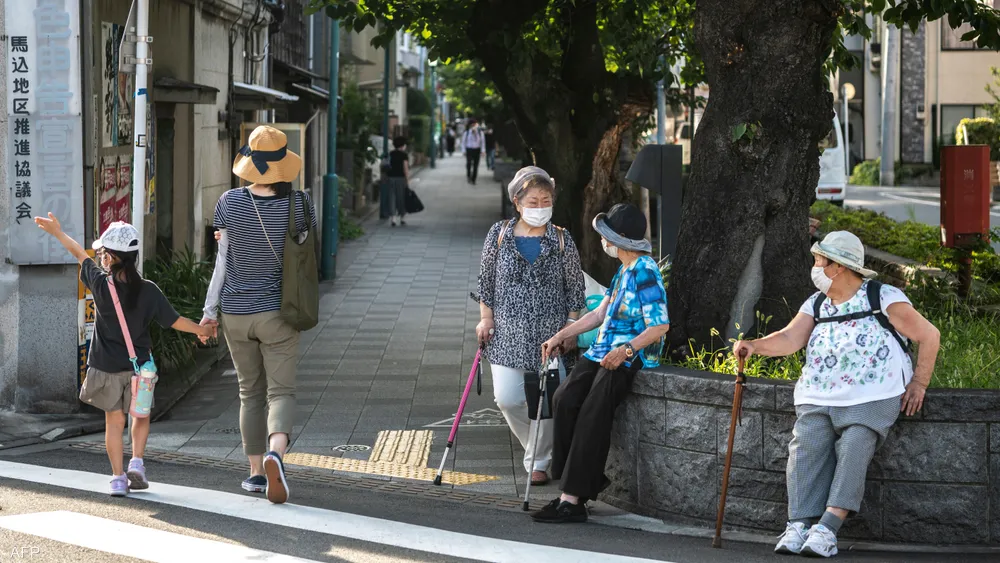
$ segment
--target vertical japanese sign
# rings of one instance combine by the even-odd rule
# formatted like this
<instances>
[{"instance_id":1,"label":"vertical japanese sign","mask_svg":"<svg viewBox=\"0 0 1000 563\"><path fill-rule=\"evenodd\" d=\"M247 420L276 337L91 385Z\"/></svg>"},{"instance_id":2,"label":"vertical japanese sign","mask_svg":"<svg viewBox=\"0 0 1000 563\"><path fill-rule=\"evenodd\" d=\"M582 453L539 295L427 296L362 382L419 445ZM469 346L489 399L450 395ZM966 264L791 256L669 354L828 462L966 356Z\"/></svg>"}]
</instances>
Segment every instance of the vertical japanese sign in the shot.
<instances>
[{"instance_id":1,"label":"vertical japanese sign","mask_svg":"<svg viewBox=\"0 0 1000 563\"><path fill-rule=\"evenodd\" d=\"M96 310L92 293L84 286L82 282L78 281L78 327L79 331L78 346L78 389L83 385L86 375L90 343L93 337L96 318ZM96 256L94 250L87 250L88 255L92 258Z\"/></svg>"},{"instance_id":2,"label":"vertical japanese sign","mask_svg":"<svg viewBox=\"0 0 1000 563\"><path fill-rule=\"evenodd\" d=\"M66 232L78 240L83 240L83 173L79 17L79 3L74 0L19 0L5 3L6 27L10 34L6 38L6 70L7 110L10 124L8 135L11 205L9 240L11 261L16 264L69 264L77 262L54 238L46 235L33 224L32 217L50 212L59 217Z\"/></svg>"}]
</instances>

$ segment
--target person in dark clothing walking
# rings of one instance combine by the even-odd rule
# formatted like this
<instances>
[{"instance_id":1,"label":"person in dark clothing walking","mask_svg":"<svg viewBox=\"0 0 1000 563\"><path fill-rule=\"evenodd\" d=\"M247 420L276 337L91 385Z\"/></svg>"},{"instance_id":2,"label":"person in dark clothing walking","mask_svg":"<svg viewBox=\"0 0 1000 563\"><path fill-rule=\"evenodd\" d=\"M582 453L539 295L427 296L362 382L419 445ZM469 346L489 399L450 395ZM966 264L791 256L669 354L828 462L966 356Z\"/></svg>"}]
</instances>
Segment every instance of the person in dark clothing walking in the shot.
<instances>
[{"instance_id":1,"label":"person in dark clothing walking","mask_svg":"<svg viewBox=\"0 0 1000 563\"><path fill-rule=\"evenodd\" d=\"M554 441L551 478L560 479L563 494L532 515L534 521L546 523L585 522L587 518L586 502L593 499L611 483L603 472L610 448L611 430L616 408L629 394L634 376L640 369L657 367L669 326L666 296L661 274L656 263L650 256L651 243L644 239L647 223L644 214L633 204L619 204L594 218L593 227L601 235L604 251L622 263L600 306L560 331L541 346L543 362L561 348L566 341L600 326L597 340L554 394Z\"/></svg>"},{"instance_id":2,"label":"person in dark clothing walking","mask_svg":"<svg viewBox=\"0 0 1000 563\"><path fill-rule=\"evenodd\" d=\"M493 170L495 165L495 160L496 146L495 135L492 127L487 127L484 134L484 141L486 156L487 170Z\"/></svg>"},{"instance_id":3,"label":"person in dark clothing walking","mask_svg":"<svg viewBox=\"0 0 1000 563\"><path fill-rule=\"evenodd\" d=\"M449 157L452 156L455 151L456 143L456 133L453 127L449 126L447 130L446 137L446 147Z\"/></svg>"},{"instance_id":4,"label":"person in dark clothing walking","mask_svg":"<svg viewBox=\"0 0 1000 563\"><path fill-rule=\"evenodd\" d=\"M389 198L388 205L391 214L390 218L391 226L395 227L398 219L400 225L406 224L403 218L406 213L405 203L409 172L408 155L406 151L406 138L398 137L393 140L394 150L389 153L389 170L388 179L389 185L388 194Z\"/></svg>"},{"instance_id":5,"label":"person in dark clothing walking","mask_svg":"<svg viewBox=\"0 0 1000 563\"><path fill-rule=\"evenodd\" d=\"M486 144L482 129L478 125L477 121L473 119L469 121L469 126L463 135L462 140L462 149L466 156L467 166L467 179L473 186L476 182L478 172L478 168L483 148Z\"/></svg>"}]
</instances>

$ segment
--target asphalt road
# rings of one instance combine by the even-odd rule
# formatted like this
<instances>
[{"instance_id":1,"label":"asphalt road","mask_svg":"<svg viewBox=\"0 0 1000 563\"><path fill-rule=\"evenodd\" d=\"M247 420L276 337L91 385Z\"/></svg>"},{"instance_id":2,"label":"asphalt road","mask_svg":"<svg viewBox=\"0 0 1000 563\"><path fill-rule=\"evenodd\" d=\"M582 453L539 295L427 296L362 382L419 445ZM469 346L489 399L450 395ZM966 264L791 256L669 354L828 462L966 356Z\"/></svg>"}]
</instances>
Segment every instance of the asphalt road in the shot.
<instances>
[{"instance_id":1,"label":"asphalt road","mask_svg":"<svg viewBox=\"0 0 1000 563\"><path fill-rule=\"evenodd\" d=\"M772 554L769 546L728 541L722 550L711 549L705 539L630 530L595 524L548 526L534 524L521 513L436 500L292 482L293 504L275 506L240 491L238 483L242 475L233 471L151 462L147 464L153 488L116 500L103 493L107 483L107 461L104 456L54 445L48 450L9 450L0 455L0 562L201 561L314 561L356 563L383 562L520 561L643 562L790 561ZM869 553L842 553L841 561L989 561L988 557Z\"/></svg>"},{"instance_id":2,"label":"asphalt road","mask_svg":"<svg viewBox=\"0 0 1000 563\"><path fill-rule=\"evenodd\" d=\"M904 187L893 188L858 186L848 186L846 205L852 207L859 207L883 213L889 217L898 221L911 220L934 226L940 225L940 188ZM991 211L991 227L1000 227L1000 205L994 205ZM994 247L1000 249L995 241Z\"/></svg>"}]
</instances>

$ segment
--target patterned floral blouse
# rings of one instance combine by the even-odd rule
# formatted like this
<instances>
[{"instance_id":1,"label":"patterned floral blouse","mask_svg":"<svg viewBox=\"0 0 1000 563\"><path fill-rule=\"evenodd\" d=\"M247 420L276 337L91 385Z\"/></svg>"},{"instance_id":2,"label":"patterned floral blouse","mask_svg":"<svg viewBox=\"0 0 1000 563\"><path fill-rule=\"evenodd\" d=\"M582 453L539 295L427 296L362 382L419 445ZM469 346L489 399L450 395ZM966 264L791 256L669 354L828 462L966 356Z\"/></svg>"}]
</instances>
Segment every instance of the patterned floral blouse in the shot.
<instances>
[{"instance_id":1,"label":"patterned floral blouse","mask_svg":"<svg viewBox=\"0 0 1000 563\"><path fill-rule=\"evenodd\" d=\"M541 345L565 326L569 313L585 309L585 280L578 251L569 232L563 232L564 249L560 250L560 237L557 229L550 223L545 234L541 237L540 254L532 264L517 250L512 224L498 247L498 237L509 221L502 221L493 225L486 238L483 248L478 290L483 303L494 311L495 333L486 353L487 359L494 364L526 371L538 370L541 362ZM569 364L576 355L571 354L565 360Z\"/></svg>"},{"instance_id":2,"label":"patterned floral blouse","mask_svg":"<svg viewBox=\"0 0 1000 563\"><path fill-rule=\"evenodd\" d=\"M820 323L814 327L806 348L806 361L795 389L795 405L806 404L824 406L849 406L896 397L902 394L913 373L912 361L893 336L872 317L837 323ZM812 317L815 299L822 297L824 301L820 315L822 319L871 310L866 293L870 284L866 281L852 298L836 306L821 293L814 294L800 308L799 313ZM888 307L895 303L911 303L900 289L887 284L882 286L880 297L883 312L889 317Z\"/></svg>"}]
</instances>

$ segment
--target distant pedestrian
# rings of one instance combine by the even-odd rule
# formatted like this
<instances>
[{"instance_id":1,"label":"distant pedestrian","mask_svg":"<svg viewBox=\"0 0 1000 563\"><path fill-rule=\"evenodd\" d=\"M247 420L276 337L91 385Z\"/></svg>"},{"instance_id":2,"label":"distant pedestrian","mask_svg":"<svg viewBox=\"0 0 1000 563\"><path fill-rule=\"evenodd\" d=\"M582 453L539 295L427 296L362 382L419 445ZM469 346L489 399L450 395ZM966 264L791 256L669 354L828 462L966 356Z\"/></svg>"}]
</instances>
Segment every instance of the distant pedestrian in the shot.
<instances>
[{"instance_id":1,"label":"distant pedestrian","mask_svg":"<svg viewBox=\"0 0 1000 563\"><path fill-rule=\"evenodd\" d=\"M611 482L603 473L610 448L612 425L616 408L629 395L635 374L641 369L657 367L669 326L666 295L660 270L650 255L651 243L644 239L647 223L644 214L633 204L619 204L594 218L593 227L601 235L604 251L622 263L599 307L562 330L542 345L543 361L581 334L600 327L596 340L565 381L559 385L554 397L554 437L552 478L561 479L562 495L531 516L535 521L550 523L583 522L587 520L586 502L595 499Z\"/></svg>"},{"instance_id":2,"label":"distant pedestrian","mask_svg":"<svg viewBox=\"0 0 1000 563\"><path fill-rule=\"evenodd\" d=\"M82 246L62 231L60 221L50 212L47 218L37 217L33 220L43 230L57 239L81 264L80 280L93 295L96 315L94 332L89 350L87 374L80 392L80 400L104 411L106 423L105 443L113 474L109 489L112 496L126 496L130 489L148 489L148 484L143 459L150 428L150 417L132 417L130 428L132 455L127 471L123 471L123 432L132 401L132 381L141 366L152 359L149 325L154 321L162 327L204 336L212 335L212 328L199 325L177 313L155 283L142 278L136 268L140 239L138 231L131 225L121 222L112 223L97 241L93 243L100 265L86 253ZM122 328L118 313L119 307L127 325ZM129 348L134 348L135 357L130 357Z\"/></svg>"},{"instance_id":3,"label":"distant pedestrian","mask_svg":"<svg viewBox=\"0 0 1000 563\"><path fill-rule=\"evenodd\" d=\"M494 334L486 353L492 367L495 401L525 451L523 463L534 484L546 484L552 457L552 419L541 421L537 446L530 442L531 433L524 384L524 372L538 372L542 363L541 344L576 319L585 305L585 281L578 251L569 233L551 223L555 194L553 181L545 171L536 167L525 167L518 172L508 186L508 195L518 211L519 218L496 223L489 232L484 243L479 281L481 320L476 330L480 342L490 341L490 329ZM563 360L572 364L573 356L567 355ZM533 460L531 452L538 452Z\"/></svg>"},{"instance_id":4,"label":"distant pedestrian","mask_svg":"<svg viewBox=\"0 0 1000 563\"><path fill-rule=\"evenodd\" d=\"M785 357L806 348L806 360L794 394L796 417L786 470L789 521L776 547L775 552L828 557L838 554L836 535L847 517L859 511L863 497L868 466L901 412L911 416L921 410L925 391L930 381L940 344L940 332L915 309L901 290L872 280L876 273L864 267L864 246L855 235L845 231L831 233L811 248L815 259L811 277L819 292L810 297L784 329L761 339L736 342L733 352ZM909 353L909 339L918 343L919 354L915 371Z\"/></svg>"},{"instance_id":5,"label":"distant pedestrian","mask_svg":"<svg viewBox=\"0 0 1000 563\"><path fill-rule=\"evenodd\" d=\"M240 427L244 452L249 457L251 475L241 485L248 492L264 492L271 502L284 503L289 495L282 459L289 445L296 409L296 371L300 333L281 317L285 243L290 221L290 204L295 206L295 229L300 234L317 230L315 209L308 194L294 191L291 182L300 174L302 159L288 148L285 133L270 126L258 126L233 163L233 173L252 185L227 191L216 205L214 219L220 242L216 266L206 299L202 324L215 327L221 297L222 327L238 375L240 403Z\"/></svg>"},{"instance_id":6,"label":"distant pedestrian","mask_svg":"<svg viewBox=\"0 0 1000 563\"><path fill-rule=\"evenodd\" d=\"M389 159L388 182L388 208L391 214L390 218L391 226L395 227L398 219L399 225L406 225L404 218L406 211L406 193L409 183L409 168L406 138L397 136L393 141L394 150L390 152Z\"/></svg>"},{"instance_id":7,"label":"distant pedestrian","mask_svg":"<svg viewBox=\"0 0 1000 563\"><path fill-rule=\"evenodd\" d=\"M464 133L462 139L462 149L466 157L466 164L467 179L473 186L476 182L478 172L478 168L485 141L484 135L476 120L470 120L468 129Z\"/></svg>"},{"instance_id":8,"label":"distant pedestrian","mask_svg":"<svg viewBox=\"0 0 1000 563\"><path fill-rule=\"evenodd\" d=\"M453 127L449 126L447 130L446 137L446 146L449 158L455 152L456 144L456 133Z\"/></svg>"},{"instance_id":9,"label":"distant pedestrian","mask_svg":"<svg viewBox=\"0 0 1000 563\"><path fill-rule=\"evenodd\" d=\"M484 144L486 152L486 162L488 170L493 170L495 167L495 162L496 144L494 131L492 127L487 127L484 134Z\"/></svg>"}]
</instances>

